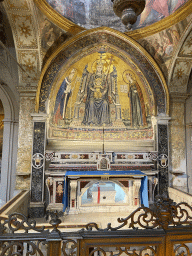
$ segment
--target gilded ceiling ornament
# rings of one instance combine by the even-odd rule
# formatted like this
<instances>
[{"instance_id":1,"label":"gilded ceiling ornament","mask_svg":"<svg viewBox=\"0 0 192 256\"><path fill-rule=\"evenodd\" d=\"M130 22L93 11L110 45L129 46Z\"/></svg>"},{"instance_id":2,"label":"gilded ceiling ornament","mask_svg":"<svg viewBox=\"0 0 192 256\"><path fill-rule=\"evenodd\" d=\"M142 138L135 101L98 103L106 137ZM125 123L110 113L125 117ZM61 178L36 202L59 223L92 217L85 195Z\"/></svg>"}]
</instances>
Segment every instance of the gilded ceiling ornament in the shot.
<instances>
[{"instance_id":1,"label":"gilded ceiling ornament","mask_svg":"<svg viewBox=\"0 0 192 256\"><path fill-rule=\"evenodd\" d=\"M23 35L27 38L29 36L31 36L31 31L30 27L24 24L24 22L22 22L22 25L19 25L21 33L21 35Z\"/></svg>"},{"instance_id":2,"label":"gilded ceiling ornament","mask_svg":"<svg viewBox=\"0 0 192 256\"><path fill-rule=\"evenodd\" d=\"M182 77L184 73L184 70L181 68L177 70L176 73L177 79L183 78Z\"/></svg>"}]
</instances>

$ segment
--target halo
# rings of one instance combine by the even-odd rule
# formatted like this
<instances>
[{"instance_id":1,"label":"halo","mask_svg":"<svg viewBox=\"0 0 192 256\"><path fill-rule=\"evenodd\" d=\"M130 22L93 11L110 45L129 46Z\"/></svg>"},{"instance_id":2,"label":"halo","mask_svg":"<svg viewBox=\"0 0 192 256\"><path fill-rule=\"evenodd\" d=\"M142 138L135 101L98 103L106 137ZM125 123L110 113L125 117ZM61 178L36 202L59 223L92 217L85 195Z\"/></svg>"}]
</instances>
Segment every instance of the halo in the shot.
<instances>
[{"instance_id":1,"label":"halo","mask_svg":"<svg viewBox=\"0 0 192 256\"><path fill-rule=\"evenodd\" d=\"M94 74L95 73L97 64L100 63L102 63L103 67L103 71L105 72L105 66L103 65L108 64L106 60L102 59L97 59L92 63L91 70Z\"/></svg>"},{"instance_id":2,"label":"halo","mask_svg":"<svg viewBox=\"0 0 192 256\"><path fill-rule=\"evenodd\" d=\"M136 77L134 72L131 70L128 69L124 71L122 76L123 80L126 84L129 84L129 82L126 77L127 72L128 73L132 75L133 82L134 81L136 81Z\"/></svg>"},{"instance_id":3,"label":"halo","mask_svg":"<svg viewBox=\"0 0 192 256\"><path fill-rule=\"evenodd\" d=\"M75 68L70 68L70 72L67 72L67 76L66 74L65 78L69 76L69 75L72 71L73 69L75 73L74 77L73 77L71 82L72 82L76 79L77 75L77 69ZM62 82L63 82L63 81L62 80Z\"/></svg>"},{"instance_id":4,"label":"halo","mask_svg":"<svg viewBox=\"0 0 192 256\"><path fill-rule=\"evenodd\" d=\"M73 77L71 82L75 81L75 78L76 80L78 70L75 68L71 68L66 71L68 72L63 73L67 75L63 76L62 74L62 79L60 79L56 87L56 89L57 93L55 94L57 94L62 84L66 77L68 77L72 70L76 71L75 72L75 73L74 77Z\"/></svg>"}]
</instances>

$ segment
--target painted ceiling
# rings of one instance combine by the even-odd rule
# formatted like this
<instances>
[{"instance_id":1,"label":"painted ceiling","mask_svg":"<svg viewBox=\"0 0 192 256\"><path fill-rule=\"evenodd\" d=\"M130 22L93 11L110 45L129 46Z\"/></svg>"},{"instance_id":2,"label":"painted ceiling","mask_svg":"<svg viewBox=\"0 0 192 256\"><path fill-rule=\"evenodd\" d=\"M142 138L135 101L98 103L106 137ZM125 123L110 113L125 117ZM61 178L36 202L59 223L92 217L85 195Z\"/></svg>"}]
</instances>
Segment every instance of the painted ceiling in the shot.
<instances>
[{"instance_id":1,"label":"painted ceiling","mask_svg":"<svg viewBox=\"0 0 192 256\"><path fill-rule=\"evenodd\" d=\"M103 26L110 27L119 30L124 30L124 27L120 19L114 14L111 0L58 0L46 0L47 3L60 14L74 23L87 29ZM173 13L183 5L190 0L146 0L146 5L144 10L138 18L136 23L134 24L133 29L141 28L152 24L163 19Z\"/></svg>"}]
</instances>

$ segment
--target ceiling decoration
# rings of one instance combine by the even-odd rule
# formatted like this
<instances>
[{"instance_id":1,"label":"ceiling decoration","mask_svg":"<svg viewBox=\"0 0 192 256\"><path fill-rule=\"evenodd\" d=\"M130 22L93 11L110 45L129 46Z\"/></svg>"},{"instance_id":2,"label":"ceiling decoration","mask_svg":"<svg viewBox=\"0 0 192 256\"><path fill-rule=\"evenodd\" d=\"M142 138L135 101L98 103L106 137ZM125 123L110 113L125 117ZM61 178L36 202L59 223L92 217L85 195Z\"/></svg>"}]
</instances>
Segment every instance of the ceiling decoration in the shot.
<instances>
[{"instance_id":1,"label":"ceiling decoration","mask_svg":"<svg viewBox=\"0 0 192 256\"><path fill-rule=\"evenodd\" d=\"M33 7L33 4L31 0L8 0L3 2L3 4L6 10L12 30L18 62L23 68L26 72L20 69L19 70L19 75L20 87L27 84L30 84L30 90L36 90L36 85L39 78L40 72L41 60L40 51L40 47L38 33L38 25L37 21ZM27 87L24 88L27 89Z\"/></svg>"},{"instance_id":2,"label":"ceiling decoration","mask_svg":"<svg viewBox=\"0 0 192 256\"><path fill-rule=\"evenodd\" d=\"M191 31L192 27L192 22L189 22L187 29L186 29L182 39L177 49L177 52L175 52L175 57L172 63L170 68L168 84L170 92L177 93L187 93L187 87L189 79L189 76L191 72L192 66L192 56L191 58L192 52L192 35Z\"/></svg>"},{"instance_id":3,"label":"ceiling decoration","mask_svg":"<svg viewBox=\"0 0 192 256\"><path fill-rule=\"evenodd\" d=\"M188 56L192 56L192 31L191 31L188 36L183 45L179 53L180 58L181 57Z\"/></svg>"},{"instance_id":4,"label":"ceiling decoration","mask_svg":"<svg viewBox=\"0 0 192 256\"><path fill-rule=\"evenodd\" d=\"M6 10L12 30L14 38L15 48L17 56L17 60L31 76L27 76L25 72L19 70L19 75L20 85L24 91L31 90L35 95L37 81L39 79L42 62L43 57L52 44L64 31L58 29L58 33L55 33L55 24L54 26L47 20L49 26L50 38L46 42L45 36L43 24L41 20L37 18L39 14L35 8L32 0L7 0L3 2L3 4ZM190 68L185 68L191 61L191 34L188 39L183 41L182 49L179 42L179 49L177 53L174 49L174 56L176 52L178 60L175 59L168 70L170 74L168 83L171 90L175 90L173 85L178 83L178 81L174 82L179 74L179 82L185 76L186 84L189 71L190 73ZM192 1L188 1L184 6L180 8L173 14L159 22L145 28L135 30L127 33L133 38L141 38L162 30L174 24L180 20L184 20L188 14L187 22L189 24L191 17L190 15L192 11ZM55 11L51 8L45 0L34 1L42 4L41 5L40 10L47 14L48 17L61 27L62 27L65 22L65 30L69 36L75 34L85 29L66 19L54 16ZM186 65L184 65L184 57L188 57ZM156 58L159 54L151 55L157 60ZM191 32L188 24L187 33ZM43 55L42 52L42 44L44 44L43 51ZM145 42L142 43L145 49ZM53 36L53 29L54 31L54 39ZM165 33L166 35L166 31L161 31ZM65 19L66 22L62 21ZM157 38L158 40L158 33Z\"/></svg>"},{"instance_id":5,"label":"ceiling decoration","mask_svg":"<svg viewBox=\"0 0 192 256\"><path fill-rule=\"evenodd\" d=\"M124 31L124 27L121 22L119 18L114 15L113 9L111 0L107 0L103 1L99 0L81 0L76 1L72 0L63 1L59 0L35 0L35 2L42 12L44 12L47 16L50 19L56 24L62 28L66 30L72 34L75 34L85 29L103 26L111 27L120 31ZM192 7L192 2L185 0L173 0L169 1L165 0L146 0L146 7L141 15L133 27L134 31L127 33L135 39L148 36L169 27L183 19L191 13ZM151 25L149 29L148 25ZM136 29L140 28L139 31Z\"/></svg>"},{"instance_id":6,"label":"ceiling decoration","mask_svg":"<svg viewBox=\"0 0 192 256\"><path fill-rule=\"evenodd\" d=\"M138 40L138 41L150 54L156 61L160 67L164 74L167 79L167 77L168 73L171 62L176 50L180 44L180 39L183 37L185 29L188 27L190 20L190 15L183 20L164 30L147 37Z\"/></svg>"}]
</instances>

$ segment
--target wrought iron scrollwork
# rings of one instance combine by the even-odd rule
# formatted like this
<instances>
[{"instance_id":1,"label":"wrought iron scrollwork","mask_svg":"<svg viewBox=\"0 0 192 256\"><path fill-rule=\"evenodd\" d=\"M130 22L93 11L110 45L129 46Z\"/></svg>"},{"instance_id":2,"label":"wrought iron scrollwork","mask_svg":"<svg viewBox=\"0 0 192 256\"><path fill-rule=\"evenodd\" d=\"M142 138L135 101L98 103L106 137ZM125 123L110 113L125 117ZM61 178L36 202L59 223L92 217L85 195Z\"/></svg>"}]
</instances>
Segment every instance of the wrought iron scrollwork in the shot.
<instances>
[{"instance_id":1,"label":"wrought iron scrollwork","mask_svg":"<svg viewBox=\"0 0 192 256\"><path fill-rule=\"evenodd\" d=\"M10 242L5 244L3 247L2 251L0 252L0 256L8 255L11 256L17 255L18 256L23 256L25 251L25 255L37 255L44 256L42 252L38 247L39 244L36 245L35 243L29 241L29 242L22 243L24 242L19 242L13 241L15 242ZM25 247L24 245L25 243Z\"/></svg>"},{"instance_id":2,"label":"wrought iron scrollwork","mask_svg":"<svg viewBox=\"0 0 192 256\"><path fill-rule=\"evenodd\" d=\"M185 245L187 244L182 243L182 244L176 246L176 248L174 250L174 255L177 256L185 256L186 254L186 256L190 255L188 256L192 255L192 253L190 251L189 246Z\"/></svg>"},{"instance_id":3,"label":"wrought iron scrollwork","mask_svg":"<svg viewBox=\"0 0 192 256\"><path fill-rule=\"evenodd\" d=\"M90 252L89 256L94 256L95 254L95 252L99 252L100 254L100 255L105 256L107 255L105 251L101 248L98 248L94 249L94 250ZM101 253L102 253L103 254L101 254ZM111 255L112 255L112 254L111 253Z\"/></svg>"},{"instance_id":4,"label":"wrought iron scrollwork","mask_svg":"<svg viewBox=\"0 0 192 256\"><path fill-rule=\"evenodd\" d=\"M130 220L129 227L129 228L138 229L138 227L144 228L147 229L152 229L158 226L156 214L150 209L146 207L139 207L139 208L126 218L118 218L118 222L120 223L124 223L120 226L116 228L119 229L123 227L128 224L128 220Z\"/></svg>"},{"instance_id":5,"label":"wrought iron scrollwork","mask_svg":"<svg viewBox=\"0 0 192 256\"><path fill-rule=\"evenodd\" d=\"M34 220L28 220L28 218L22 214L20 213L12 213L14 214L10 214L7 220L4 221L4 223L1 223L0 233L4 233L3 232L5 229L6 224L10 233L13 233L19 230L24 230L26 234L30 230L32 230L40 232L44 231L44 227L40 228L37 228L36 225L36 221Z\"/></svg>"},{"instance_id":6,"label":"wrought iron scrollwork","mask_svg":"<svg viewBox=\"0 0 192 256\"><path fill-rule=\"evenodd\" d=\"M91 231L93 230L94 227L96 230L103 230L99 228L97 224L98 223L90 222L92 223L88 223L85 227L86 230ZM84 229L81 230L84 231Z\"/></svg>"},{"instance_id":7,"label":"wrought iron scrollwork","mask_svg":"<svg viewBox=\"0 0 192 256\"><path fill-rule=\"evenodd\" d=\"M140 228L147 229L151 229L158 228L167 229L171 226L192 225L192 207L187 204L183 202L176 205L170 198L162 197L158 196L154 205L154 208L152 209L142 206L138 208L126 218L118 218L117 221L122 224L113 228L110 222L105 229L100 229L96 223L88 223L85 228L86 230L90 231L94 230L101 231L115 231L120 229L126 226L129 228L136 229Z\"/></svg>"},{"instance_id":8,"label":"wrought iron scrollwork","mask_svg":"<svg viewBox=\"0 0 192 256\"><path fill-rule=\"evenodd\" d=\"M64 255L65 256L77 256L77 242L75 242L75 241L71 239L68 239L63 241L62 251Z\"/></svg>"},{"instance_id":9,"label":"wrought iron scrollwork","mask_svg":"<svg viewBox=\"0 0 192 256\"><path fill-rule=\"evenodd\" d=\"M109 222L106 229L100 229L96 223L88 223L85 227L86 230L91 231L94 229L100 231L115 231L120 229L126 226L127 224L128 228L138 229L139 227L147 229L152 229L158 226L156 214L150 209L146 207L140 207L137 209L127 217L125 218L118 218L117 221L122 224L118 226L113 228Z\"/></svg>"},{"instance_id":10,"label":"wrought iron scrollwork","mask_svg":"<svg viewBox=\"0 0 192 256\"><path fill-rule=\"evenodd\" d=\"M173 213L173 225L181 225L185 224L192 225L192 207L187 204L188 203L182 202L178 204L175 207L175 211Z\"/></svg>"},{"instance_id":11,"label":"wrought iron scrollwork","mask_svg":"<svg viewBox=\"0 0 192 256\"><path fill-rule=\"evenodd\" d=\"M148 256L152 255L155 256L157 255L156 248L155 246L140 247L134 248L129 247L131 246L123 247L119 246L117 247L98 247L93 250L89 253L89 256L91 256L95 255L96 251L97 252L101 253L98 255L107 256L105 255L116 256L120 255L137 256Z\"/></svg>"},{"instance_id":12,"label":"wrought iron scrollwork","mask_svg":"<svg viewBox=\"0 0 192 256\"><path fill-rule=\"evenodd\" d=\"M5 233L6 228L5 225L5 221L2 219L0 219L0 235L4 233Z\"/></svg>"}]
</instances>

